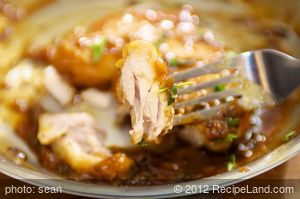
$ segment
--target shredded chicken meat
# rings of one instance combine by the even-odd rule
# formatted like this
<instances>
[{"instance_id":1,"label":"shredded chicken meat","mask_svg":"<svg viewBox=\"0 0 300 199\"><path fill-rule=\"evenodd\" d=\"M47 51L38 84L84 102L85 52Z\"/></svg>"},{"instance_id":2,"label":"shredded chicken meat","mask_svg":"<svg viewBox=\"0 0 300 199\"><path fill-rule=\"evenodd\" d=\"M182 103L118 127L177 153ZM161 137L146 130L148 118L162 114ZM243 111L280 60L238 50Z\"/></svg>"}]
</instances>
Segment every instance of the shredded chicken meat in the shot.
<instances>
[{"instance_id":1,"label":"shredded chicken meat","mask_svg":"<svg viewBox=\"0 0 300 199\"><path fill-rule=\"evenodd\" d=\"M125 154L113 154L109 149L105 147L103 140L105 135L103 131L97 127L94 119L88 113L59 113L57 114L45 114L40 117L39 125L38 139L42 145L50 145L55 153L73 169L78 172L92 173L103 177L111 179L122 173L126 173L130 167L132 162ZM103 164L110 167L108 168L115 172L106 174L107 170L103 170ZM105 162L109 162L108 166Z\"/></svg>"},{"instance_id":2,"label":"shredded chicken meat","mask_svg":"<svg viewBox=\"0 0 300 199\"><path fill-rule=\"evenodd\" d=\"M136 144L143 140L156 143L160 142L160 138L172 128L173 116L174 112L173 107L168 105L167 100L167 93L159 93L160 87L165 80L166 79L167 69L158 52L152 44L141 40L137 40L128 44L123 51L123 59L119 61L120 69L121 73L119 83L122 103L126 105L130 111L131 120L133 129L129 132L132 138L132 142Z\"/></svg>"}]
</instances>

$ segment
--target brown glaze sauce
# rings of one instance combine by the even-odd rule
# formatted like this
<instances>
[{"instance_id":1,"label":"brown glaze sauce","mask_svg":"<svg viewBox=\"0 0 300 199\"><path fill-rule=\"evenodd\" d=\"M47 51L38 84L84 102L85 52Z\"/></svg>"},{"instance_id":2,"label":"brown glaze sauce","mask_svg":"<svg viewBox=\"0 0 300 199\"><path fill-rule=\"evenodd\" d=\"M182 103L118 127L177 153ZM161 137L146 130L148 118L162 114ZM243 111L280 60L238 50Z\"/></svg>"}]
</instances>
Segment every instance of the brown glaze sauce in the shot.
<instances>
[{"instance_id":1,"label":"brown glaze sauce","mask_svg":"<svg viewBox=\"0 0 300 199\"><path fill-rule=\"evenodd\" d=\"M114 153L123 152L134 161L134 165L126 178L113 180L108 182L115 185L157 185L190 180L198 179L222 173L227 171L227 164L230 160L232 154L236 154L236 168L241 172L248 172L249 168L242 166L264 155L284 143L283 137L287 132L282 131L284 127L289 121L294 111L300 104L300 89L298 89L285 101L273 107L266 108L263 113L263 132L266 137L266 141L258 143L253 148L251 157L245 157L238 150L238 143L243 141L243 138L239 139L230 149L222 153L213 153L201 148L196 148L181 140L177 133L180 127L175 128L172 133L168 134L159 145L151 145L134 149L127 149L115 148L111 149ZM90 182L102 182L103 180L86 173L77 173L70 168L53 153L49 147L43 146L39 143L36 137L38 124L37 120L40 110L39 108L35 107L25 114L18 127L18 133L36 153L42 165L50 170L55 172L69 179ZM297 117L298 120L293 130L298 134L300 127L300 121ZM250 125L245 122L240 125Z\"/></svg>"}]
</instances>

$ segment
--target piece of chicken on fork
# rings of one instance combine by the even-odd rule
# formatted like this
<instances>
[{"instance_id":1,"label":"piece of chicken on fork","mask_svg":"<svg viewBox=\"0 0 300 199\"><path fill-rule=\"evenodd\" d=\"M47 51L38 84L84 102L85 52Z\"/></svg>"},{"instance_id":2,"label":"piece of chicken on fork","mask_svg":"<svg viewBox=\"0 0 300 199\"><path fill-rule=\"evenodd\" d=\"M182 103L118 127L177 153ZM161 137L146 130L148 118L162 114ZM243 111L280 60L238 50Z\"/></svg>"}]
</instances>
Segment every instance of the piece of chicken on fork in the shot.
<instances>
[{"instance_id":1,"label":"piece of chicken on fork","mask_svg":"<svg viewBox=\"0 0 300 199\"><path fill-rule=\"evenodd\" d=\"M168 95L164 92L159 92L161 87L165 84L167 76L167 68L161 57L156 49L151 43L141 40L135 40L126 45L123 50L123 58L117 64L120 70L120 76L117 91L122 102L126 106L130 113L132 125L132 129L129 133L132 138L132 142L135 144L145 141L152 143L159 143L163 135L167 133L172 127L174 111L173 107L168 105Z\"/></svg>"}]
</instances>

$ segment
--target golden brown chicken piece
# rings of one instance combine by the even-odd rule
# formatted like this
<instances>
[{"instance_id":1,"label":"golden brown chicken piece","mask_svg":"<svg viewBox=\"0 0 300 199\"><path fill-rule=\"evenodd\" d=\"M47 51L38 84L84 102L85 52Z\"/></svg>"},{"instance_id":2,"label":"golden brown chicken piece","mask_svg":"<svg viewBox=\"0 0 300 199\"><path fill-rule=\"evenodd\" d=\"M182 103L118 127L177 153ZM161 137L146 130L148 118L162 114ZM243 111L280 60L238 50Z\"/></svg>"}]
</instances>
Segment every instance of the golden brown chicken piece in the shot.
<instances>
[{"instance_id":1,"label":"golden brown chicken piece","mask_svg":"<svg viewBox=\"0 0 300 199\"><path fill-rule=\"evenodd\" d=\"M82 86L86 87L93 86L104 88L112 82L117 70L116 71L115 62L121 58L121 52L124 45L127 41L140 38L145 39L149 34L148 29L152 30L153 43L159 37L154 26L152 25L142 17L135 14L122 13L122 14L109 15L87 27L75 27L73 31L66 35L65 37L56 39L51 43L39 49L34 49L30 53L33 57L37 57L50 63L72 83L77 86Z\"/></svg>"},{"instance_id":2,"label":"golden brown chicken piece","mask_svg":"<svg viewBox=\"0 0 300 199\"><path fill-rule=\"evenodd\" d=\"M101 87L105 87L111 80L113 76L116 71L115 67L115 63L119 56L118 52L110 52L106 46L106 42L105 38L98 34L92 35L85 37L86 40L88 40L89 44L84 43L82 36L74 33L71 33L64 38L59 44L53 44L48 46L46 54L48 60L57 68L59 72L65 75L69 80L72 84L79 86L91 86L96 85Z\"/></svg>"},{"instance_id":3,"label":"golden brown chicken piece","mask_svg":"<svg viewBox=\"0 0 300 199\"><path fill-rule=\"evenodd\" d=\"M124 154L114 154L104 145L104 133L97 125L93 117L86 113L60 113L56 114L45 114L40 117L38 137L39 142L44 145L51 145L53 151L75 171L89 173L108 179L112 179L129 171L132 164L132 161Z\"/></svg>"},{"instance_id":4,"label":"golden brown chicken piece","mask_svg":"<svg viewBox=\"0 0 300 199\"><path fill-rule=\"evenodd\" d=\"M31 49L29 53L35 58L42 59L52 65L75 85L88 87L89 86L104 87L112 82L116 72L115 63L121 56L122 47L131 41L141 39L152 43L160 52L163 58L170 67L170 72L179 69L193 66L214 61L223 56L225 47L214 39L213 33L209 30L203 29L203 35L199 30L198 18L190 11L186 9L179 10L157 11L142 8L138 9L129 9L122 13L118 13L104 17L94 23L85 27L76 27L72 31L62 38L54 38L53 42L44 46Z\"/></svg>"},{"instance_id":5,"label":"golden brown chicken piece","mask_svg":"<svg viewBox=\"0 0 300 199\"><path fill-rule=\"evenodd\" d=\"M121 100L128 108L130 112L132 125L133 129L129 132L132 138L132 142L136 144L143 140L151 142L158 143L163 135L167 133L172 127L174 111L173 107L168 105L167 94L164 92L160 93L159 90L166 80L167 69L159 54L155 48L151 43L141 40L138 40L131 42L124 47L123 54L123 59L119 61L117 65L120 67L120 71L121 73L119 81L119 85Z\"/></svg>"}]
</instances>

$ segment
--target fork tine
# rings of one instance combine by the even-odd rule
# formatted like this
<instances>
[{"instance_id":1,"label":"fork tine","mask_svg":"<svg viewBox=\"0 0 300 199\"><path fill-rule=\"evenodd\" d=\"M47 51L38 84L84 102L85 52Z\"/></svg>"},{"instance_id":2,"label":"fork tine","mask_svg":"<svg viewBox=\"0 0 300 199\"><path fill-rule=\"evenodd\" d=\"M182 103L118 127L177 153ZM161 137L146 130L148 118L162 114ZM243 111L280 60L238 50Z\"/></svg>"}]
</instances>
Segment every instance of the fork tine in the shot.
<instances>
[{"instance_id":1,"label":"fork tine","mask_svg":"<svg viewBox=\"0 0 300 199\"><path fill-rule=\"evenodd\" d=\"M197 77L203 75L212 73L216 73L223 70L231 68L230 65L226 64L224 64L228 62L228 60L221 60L223 61L219 61L200 67L194 67L181 72L175 73L170 76L170 78L173 78L175 82L183 81L188 79L190 78Z\"/></svg>"},{"instance_id":2,"label":"fork tine","mask_svg":"<svg viewBox=\"0 0 300 199\"><path fill-rule=\"evenodd\" d=\"M193 122L197 122L206 120L211 118L216 115L217 112L222 109L226 107L230 103L226 103L212 107L211 108L197 111L182 115L175 115L174 120L174 124L175 126L183 124L191 123L191 121Z\"/></svg>"},{"instance_id":3,"label":"fork tine","mask_svg":"<svg viewBox=\"0 0 300 199\"><path fill-rule=\"evenodd\" d=\"M209 101L213 99L220 99L225 98L231 96L236 97L241 95L239 91L238 93L238 89L230 89L232 90L227 90L219 92L213 93L206 95L197 97L191 100L183 101L185 102L175 103L175 109L176 109L188 106L196 105L202 103L200 102L205 102Z\"/></svg>"},{"instance_id":4,"label":"fork tine","mask_svg":"<svg viewBox=\"0 0 300 199\"><path fill-rule=\"evenodd\" d=\"M191 86L185 87L181 89L178 90L178 95L181 95L191 93L198 90L206 88L213 87L219 84L223 83L227 83L231 81L232 79L236 77L236 73L233 74L229 75L228 75L224 77L216 79L217 80L208 81L203 83L195 84Z\"/></svg>"}]
</instances>

